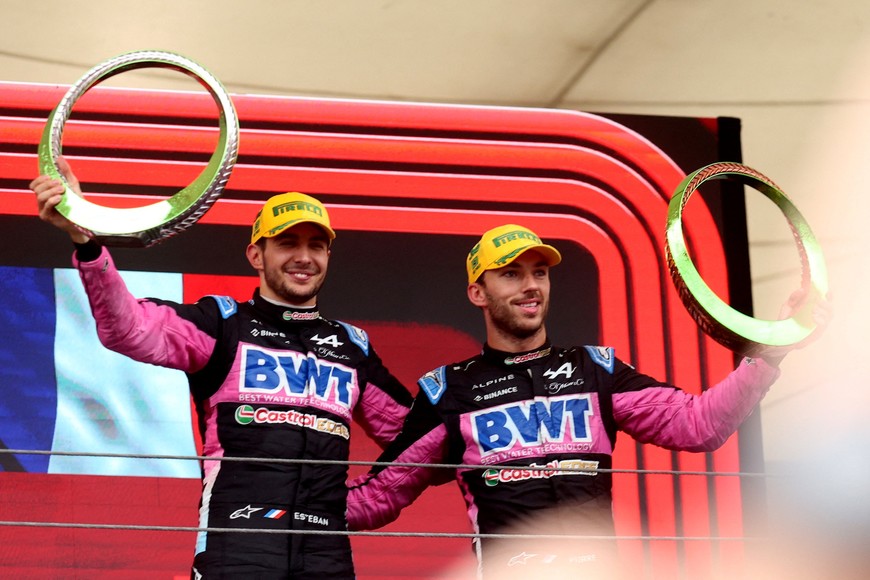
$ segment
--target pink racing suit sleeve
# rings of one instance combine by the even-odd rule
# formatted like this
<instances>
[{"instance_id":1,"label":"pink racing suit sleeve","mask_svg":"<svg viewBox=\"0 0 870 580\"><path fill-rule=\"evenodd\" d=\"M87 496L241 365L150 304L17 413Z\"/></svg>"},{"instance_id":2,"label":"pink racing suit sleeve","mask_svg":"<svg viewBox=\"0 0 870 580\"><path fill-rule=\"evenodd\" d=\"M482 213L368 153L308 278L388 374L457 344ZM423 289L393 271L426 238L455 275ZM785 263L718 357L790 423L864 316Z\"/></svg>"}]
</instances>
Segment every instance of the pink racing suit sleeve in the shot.
<instances>
[{"instance_id":1,"label":"pink racing suit sleeve","mask_svg":"<svg viewBox=\"0 0 870 580\"><path fill-rule=\"evenodd\" d=\"M369 473L361 476L349 483L347 518L349 530L369 530L379 528L392 522L398 517L402 509L410 505L437 477L438 468L415 466L391 465L384 467L376 467ZM447 454L447 437L446 428L442 423L416 440L397 455L389 455L390 449L379 461L391 461L401 463L441 464L445 461ZM402 445L401 438L395 444Z\"/></svg>"},{"instance_id":2,"label":"pink racing suit sleeve","mask_svg":"<svg viewBox=\"0 0 870 580\"><path fill-rule=\"evenodd\" d=\"M711 451L720 447L739 427L757 405L780 374L779 369L768 364L761 359L744 359L736 369L720 382L700 395L692 395L669 385L652 386L640 390L613 394L614 415L618 427L642 443L652 443L671 450L696 451Z\"/></svg>"},{"instance_id":3,"label":"pink racing suit sleeve","mask_svg":"<svg viewBox=\"0 0 870 580\"><path fill-rule=\"evenodd\" d=\"M81 262L74 256L73 264L79 271L96 324L100 341L107 348L138 361L194 373L203 368L209 359L215 344L215 339L198 329L193 323L180 317L171 308L131 296L107 249L102 247L100 256L95 261Z\"/></svg>"},{"instance_id":4,"label":"pink racing suit sleeve","mask_svg":"<svg viewBox=\"0 0 870 580\"><path fill-rule=\"evenodd\" d=\"M398 401L386 390L374 384L368 384L360 401L354 410L354 418L372 439L383 449L393 441L401 431L404 420L409 410L409 406Z\"/></svg>"}]
</instances>

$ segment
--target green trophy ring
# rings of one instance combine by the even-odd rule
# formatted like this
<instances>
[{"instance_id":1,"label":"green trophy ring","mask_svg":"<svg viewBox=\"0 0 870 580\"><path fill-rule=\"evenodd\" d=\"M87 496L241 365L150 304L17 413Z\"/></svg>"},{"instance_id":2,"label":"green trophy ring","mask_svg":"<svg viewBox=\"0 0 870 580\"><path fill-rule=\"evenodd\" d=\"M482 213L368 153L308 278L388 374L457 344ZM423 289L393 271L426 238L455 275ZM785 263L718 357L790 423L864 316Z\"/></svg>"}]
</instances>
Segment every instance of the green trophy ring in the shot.
<instances>
[{"instance_id":1,"label":"green trophy ring","mask_svg":"<svg viewBox=\"0 0 870 580\"><path fill-rule=\"evenodd\" d=\"M687 176L677 188L669 204L666 233L666 255L671 276L683 303L702 330L719 343L740 354L751 357L778 356L800 345L810 337L816 329L812 321L812 310L818 300L826 296L828 289L827 272L821 249L807 222L788 198L771 180L753 169L737 163L722 162L709 165ZM808 292L808 298L800 309L789 319L774 321L753 318L733 309L719 298L705 283L688 254L681 221L684 209L691 195L705 182L714 179L731 179L753 187L775 203L786 217L798 248L801 264L801 287Z\"/></svg>"},{"instance_id":2,"label":"green trophy ring","mask_svg":"<svg viewBox=\"0 0 870 580\"><path fill-rule=\"evenodd\" d=\"M145 247L151 246L183 231L200 219L220 196L227 182L238 155L239 139L238 117L230 97L217 79L197 63L174 53L149 50L126 53L103 62L90 70L72 86L48 118L38 150L40 172L63 182L66 191L56 209L80 228L84 233L106 245L114 246ZM180 71L194 78L210 92L220 110L218 145L206 167L192 183L168 199L140 207L124 209L111 208L91 203L73 191L60 173L56 160L61 154L63 129L76 101L96 84L120 73L139 68L166 68Z\"/></svg>"}]
</instances>

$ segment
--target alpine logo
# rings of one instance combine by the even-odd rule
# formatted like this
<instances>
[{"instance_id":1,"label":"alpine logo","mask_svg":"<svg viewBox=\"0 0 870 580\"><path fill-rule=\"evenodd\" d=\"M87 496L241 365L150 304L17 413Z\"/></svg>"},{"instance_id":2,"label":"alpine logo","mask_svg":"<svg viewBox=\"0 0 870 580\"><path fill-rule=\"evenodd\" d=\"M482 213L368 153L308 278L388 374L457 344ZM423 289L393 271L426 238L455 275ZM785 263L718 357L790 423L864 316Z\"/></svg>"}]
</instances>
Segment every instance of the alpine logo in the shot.
<instances>
[{"instance_id":1,"label":"alpine logo","mask_svg":"<svg viewBox=\"0 0 870 580\"><path fill-rule=\"evenodd\" d=\"M548 347L548 348L524 354L506 358L503 362L507 365L520 364L548 356L552 349Z\"/></svg>"},{"instance_id":2,"label":"alpine logo","mask_svg":"<svg viewBox=\"0 0 870 580\"><path fill-rule=\"evenodd\" d=\"M573 366L570 362L565 362L558 370L548 369L543 373L544 376L552 380L556 379L560 375L564 374L565 378L568 379L572 376L575 370Z\"/></svg>"},{"instance_id":3,"label":"alpine logo","mask_svg":"<svg viewBox=\"0 0 870 580\"><path fill-rule=\"evenodd\" d=\"M487 388L492 385L514 379L515 375L512 373L507 375L498 377L494 379L491 379L481 383L473 385L472 390Z\"/></svg>"},{"instance_id":4,"label":"alpine logo","mask_svg":"<svg viewBox=\"0 0 870 580\"><path fill-rule=\"evenodd\" d=\"M343 345L344 343L339 341L336 334L334 334L324 338L319 337L319 333L310 339L314 342L319 346L323 346L325 345L330 346L336 348Z\"/></svg>"}]
</instances>

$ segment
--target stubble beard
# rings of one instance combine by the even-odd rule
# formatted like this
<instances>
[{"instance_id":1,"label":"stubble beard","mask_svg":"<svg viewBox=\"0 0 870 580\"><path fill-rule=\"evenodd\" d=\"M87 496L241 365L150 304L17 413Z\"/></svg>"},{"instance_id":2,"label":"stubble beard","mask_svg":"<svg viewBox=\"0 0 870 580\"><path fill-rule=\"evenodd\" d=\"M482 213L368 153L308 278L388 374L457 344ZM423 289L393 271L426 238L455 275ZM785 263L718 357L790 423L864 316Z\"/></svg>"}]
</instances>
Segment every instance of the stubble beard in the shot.
<instances>
[{"instance_id":1,"label":"stubble beard","mask_svg":"<svg viewBox=\"0 0 870 580\"><path fill-rule=\"evenodd\" d=\"M267 284L272 291L283 300L292 305L301 305L315 298L319 292L324 280L321 278L308 290L304 292L300 292L296 290L286 281L284 272L280 269L266 269L265 274L265 279Z\"/></svg>"},{"instance_id":2,"label":"stubble beard","mask_svg":"<svg viewBox=\"0 0 870 580\"><path fill-rule=\"evenodd\" d=\"M529 338L533 336L543 328L548 312L549 305L542 300L541 305L541 315L537 322L528 321L517 315L511 312L511 305L505 301L498 301L490 294L486 293L487 302L491 321L495 328L507 335L515 338L521 340Z\"/></svg>"}]
</instances>

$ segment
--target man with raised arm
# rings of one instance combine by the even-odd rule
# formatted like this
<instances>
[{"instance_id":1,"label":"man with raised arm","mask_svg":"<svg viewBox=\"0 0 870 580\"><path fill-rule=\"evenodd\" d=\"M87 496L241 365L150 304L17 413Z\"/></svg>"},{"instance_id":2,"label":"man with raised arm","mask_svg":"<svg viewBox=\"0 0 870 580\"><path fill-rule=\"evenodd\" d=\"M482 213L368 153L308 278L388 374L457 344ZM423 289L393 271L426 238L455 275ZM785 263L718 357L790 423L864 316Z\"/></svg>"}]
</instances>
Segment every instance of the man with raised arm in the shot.
<instances>
[{"instance_id":1,"label":"man with raised arm","mask_svg":"<svg viewBox=\"0 0 870 580\"><path fill-rule=\"evenodd\" d=\"M611 459L619 430L642 442L682 451L712 451L721 446L749 415L779 375L779 358L744 359L732 373L701 395L693 395L641 373L616 357L612 348L601 346L556 346L549 342L545 326L550 300L549 270L561 262L560 252L523 226L508 224L486 231L467 256L468 300L482 311L487 341L477 356L432 370L419 380L420 390L398 438L385 452L378 462L461 465L450 474L441 469L397 465L377 466L351 483L347 517L351 529L374 529L389 523L429 485L455 478L463 494L473 531L483 534L538 534L543 539L476 539L474 543L482 572L489 578L504 577L614 577L613 541L600 539L613 535ZM828 312L820 310L817 322L824 323ZM801 296L797 292L790 300L793 307ZM571 539L554 539L552 535L571 535Z\"/></svg>"},{"instance_id":2,"label":"man with raised arm","mask_svg":"<svg viewBox=\"0 0 870 580\"><path fill-rule=\"evenodd\" d=\"M335 534L199 532L191 578L295 578L305 576L342 579L355 578L349 538L339 533L346 531L347 464L351 421L355 418L382 447L396 436L413 398L382 363L362 329L320 316L316 297L324 281L335 235L326 208L317 200L301 193L284 193L267 200L255 221L246 256L261 281L258 289L246 303L222 296L207 296L192 305L132 297L106 249L90 239L55 209L64 191L61 182L42 175L30 184L37 197L40 218L68 233L76 247L73 262L80 273L104 346L139 361L185 371L197 409L205 459L199 525L203 528L252 528L267 531L340 532ZM63 159L58 162L67 181L77 192L80 185ZM283 463L220 461L223 457L289 460ZM316 463L316 459L334 461L339 464Z\"/></svg>"}]
</instances>

